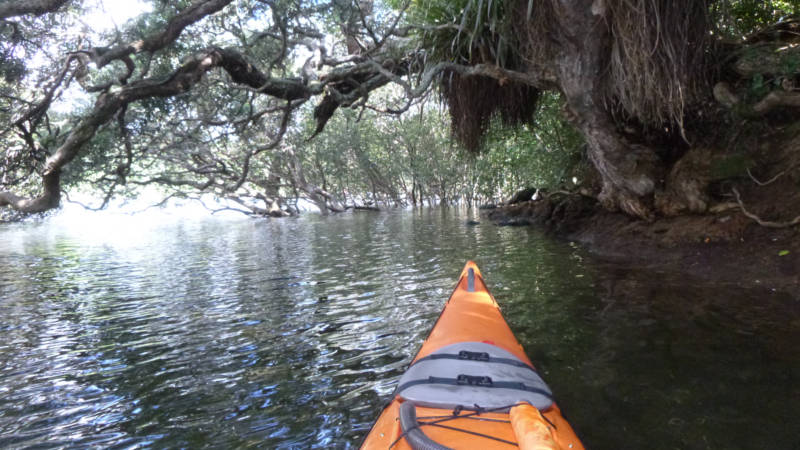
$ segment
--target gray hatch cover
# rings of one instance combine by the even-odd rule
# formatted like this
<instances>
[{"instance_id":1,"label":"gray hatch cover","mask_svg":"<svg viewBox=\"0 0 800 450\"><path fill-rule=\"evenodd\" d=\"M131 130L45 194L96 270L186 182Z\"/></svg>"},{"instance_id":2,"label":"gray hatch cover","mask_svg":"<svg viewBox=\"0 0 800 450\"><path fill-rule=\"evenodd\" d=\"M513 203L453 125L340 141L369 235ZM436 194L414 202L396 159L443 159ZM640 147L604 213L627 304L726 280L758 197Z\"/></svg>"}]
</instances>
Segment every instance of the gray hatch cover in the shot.
<instances>
[{"instance_id":1,"label":"gray hatch cover","mask_svg":"<svg viewBox=\"0 0 800 450\"><path fill-rule=\"evenodd\" d=\"M497 346L480 342L463 342L443 347L413 364L400 379L397 394L406 400L420 406L448 409L452 409L460 406L466 409L475 409L475 405L489 409L502 407L522 402L528 402L540 410L546 410L553 404L552 392L536 371L509 352Z\"/></svg>"}]
</instances>

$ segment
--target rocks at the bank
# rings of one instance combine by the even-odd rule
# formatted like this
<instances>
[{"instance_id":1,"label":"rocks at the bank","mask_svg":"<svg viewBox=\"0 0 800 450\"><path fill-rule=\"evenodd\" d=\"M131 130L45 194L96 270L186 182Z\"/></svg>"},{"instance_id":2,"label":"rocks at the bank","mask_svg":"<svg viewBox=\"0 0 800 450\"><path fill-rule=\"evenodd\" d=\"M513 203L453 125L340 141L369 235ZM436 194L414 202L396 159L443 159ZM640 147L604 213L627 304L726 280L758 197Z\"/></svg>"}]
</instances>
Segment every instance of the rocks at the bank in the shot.
<instances>
[{"instance_id":1,"label":"rocks at the bank","mask_svg":"<svg viewBox=\"0 0 800 450\"><path fill-rule=\"evenodd\" d=\"M609 212L590 199L580 196L568 196L555 199L549 197L483 212L484 217L501 226L536 226L559 237L580 243L597 255L626 261L644 267L674 266L678 264L685 269L688 275L738 284L747 287L768 287L800 298L800 292L796 288L800 283L800 227L776 229L761 227L744 215L735 212L728 214L687 215L672 217L662 217L650 222L637 220L620 213Z\"/></svg>"},{"instance_id":2,"label":"rocks at the bank","mask_svg":"<svg viewBox=\"0 0 800 450\"><path fill-rule=\"evenodd\" d=\"M513 218L507 218L497 222L497 226L509 226L513 227L518 226L528 226L533 224L528 218L517 217Z\"/></svg>"},{"instance_id":3,"label":"rocks at the bank","mask_svg":"<svg viewBox=\"0 0 800 450\"><path fill-rule=\"evenodd\" d=\"M512 205L533 200L536 195L538 191L537 189L532 187L528 187L517 192L504 204L508 205Z\"/></svg>"},{"instance_id":4,"label":"rocks at the bank","mask_svg":"<svg viewBox=\"0 0 800 450\"><path fill-rule=\"evenodd\" d=\"M590 199L581 196L555 197L544 197L540 199L501 207L486 213L486 217L499 226L520 226L535 225L542 226L554 232L561 233L569 232L577 227L593 214L596 208L596 203Z\"/></svg>"}]
</instances>

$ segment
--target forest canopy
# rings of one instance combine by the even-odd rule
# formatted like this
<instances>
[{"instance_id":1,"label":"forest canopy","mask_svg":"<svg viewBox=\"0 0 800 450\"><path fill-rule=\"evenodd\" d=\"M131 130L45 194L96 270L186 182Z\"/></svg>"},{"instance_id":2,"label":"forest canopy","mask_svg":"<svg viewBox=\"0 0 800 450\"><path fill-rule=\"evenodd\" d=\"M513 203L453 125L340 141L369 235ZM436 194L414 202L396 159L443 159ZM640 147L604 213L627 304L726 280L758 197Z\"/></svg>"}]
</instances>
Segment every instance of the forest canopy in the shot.
<instances>
[{"instance_id":1,"label":"forest canopy","mask_svg":"<svg viewBox=\"0 0 800 450\"><path fill-rule=\"evenodd\" d=\"M312 201L324 213L367 204L401 205L440 202L500 201L522 187L578 191L596 198L604 207L642 218L709 211L722 200L720 182L741 176L741 169L719 176L719 167L737 160L755 160L728 143L742 141L741 129L754 136L796 123L800 106L800 7L793 1L684 0L657 2L646 0L396 0L376 1L224 0L140 1L140 13L122 23L105 22L102 0L4 0L0 2L0 135L0 207L5 216L44 212L58 207L70 192L90 191L101 199L92 208L103 208L116 196L135 196L144 186L158 186L166 196L195 198L209 193L253 214L279 216L297 213L297 199ZM787 152L771 164L792 169L798 152ZM790 130L782 136L789 143L798 133Z\"/></svg>"}]
</instances>

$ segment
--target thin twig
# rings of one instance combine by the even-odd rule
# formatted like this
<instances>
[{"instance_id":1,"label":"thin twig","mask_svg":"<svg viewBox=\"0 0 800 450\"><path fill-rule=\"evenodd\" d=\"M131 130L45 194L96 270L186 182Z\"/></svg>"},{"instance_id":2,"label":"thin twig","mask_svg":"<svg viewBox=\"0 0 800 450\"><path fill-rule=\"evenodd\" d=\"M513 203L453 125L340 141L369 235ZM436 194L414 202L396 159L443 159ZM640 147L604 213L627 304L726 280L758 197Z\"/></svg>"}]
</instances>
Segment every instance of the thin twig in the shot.
<instances>
[{"instance_id":1,"label":"thin twig","mask_svg":"<svg viewBox=\"0 0 800 450\"><path fill-rule=\"evenodd\" d=\"M782 171L767 181L763 182L760 181L753 176L748 167L746 170L747 172L752 181L753 181L760 186L765 186L770 184L774 182L787 173L791 171L800 166L800 165L796 165Z\"/></svg>"},{"instance_id":2,"label":"thin twig","mask_svg":"<svg viewBox=\"0 0 800 450\"><path fill-rule=\"evenodd\" d=\"M758 216L748 211L744 205L736 188L731 188L741 211L744 215L758 223L759 225L770 228L788 228L800 224L800 216L795 217L794 219L788 222L781 222L767 221L762 219Z\"/></svg>"}]
</instances>

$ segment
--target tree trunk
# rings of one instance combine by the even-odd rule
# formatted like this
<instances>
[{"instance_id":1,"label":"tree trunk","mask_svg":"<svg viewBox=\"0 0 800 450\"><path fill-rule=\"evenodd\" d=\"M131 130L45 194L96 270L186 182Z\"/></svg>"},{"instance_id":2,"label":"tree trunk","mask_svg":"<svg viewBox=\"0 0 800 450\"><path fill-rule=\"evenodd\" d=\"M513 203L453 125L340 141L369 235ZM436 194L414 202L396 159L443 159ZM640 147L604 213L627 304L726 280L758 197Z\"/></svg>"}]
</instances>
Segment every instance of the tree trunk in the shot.
<instances>
[{"instance_id":1,"label":"tree trunk","mask_svg":"<svg viewBox=\"0 0 800 450\"><path fill-rule=\"evenodd\" d=\"M280 195L280 187L281 179L276 173L269 173L265 187L265 199L267 215L274 217L284 217L290 215L290 213L284 210L282 206L282 198Z\"/></svg>"},{"instance_id":2,"label":"tree trunk","mask_svg":"<svg viewBox=\"0 0 800 450\"><path fill-rule=\"evenodd\" d=\"M307 180L301 161L296 152L292 149L288 149L285 153L286 161L293 185L297 189L305 193L310 201L318 207L322 215L326 215L330 212L343 212L347 209L336 199L334 195Z\"/></svg>"},{"instance_id":3,"label":"tree trunk","mask_svg":"<svg viewBox=\"0 0 800 450\"><path fill-rule=\"evenodd\" d=\"M325 198L318 194L314 193L308 193L308 199L320 210L320 214L326 217L329 213L328 206Z\"/></svg>"},{"instance_id":4,"label":"tree trunk","mask_svg":"<svg viewBox=\"0 0 800 450\"><path fill-rule=\"evenodd\" d=\"M598 198L607 209L619 210L644 219L651 219L653 214L652 199L660 166L658 158L653 150L644 146L627 142L616 129L604 103L603 75L611 47L609 29L604 23L605 10L601 0L562 0L556 7L562 33L558 38L558 45L553 46L555 52L555 70L561 88L567 102L569 118L586 138L589 156L602 177L602 190Z\"/></svg>"}]
</instances>

